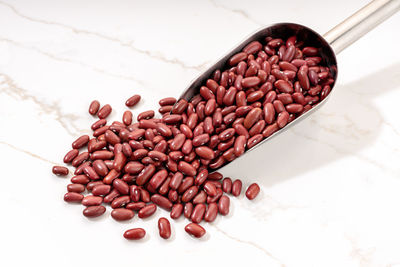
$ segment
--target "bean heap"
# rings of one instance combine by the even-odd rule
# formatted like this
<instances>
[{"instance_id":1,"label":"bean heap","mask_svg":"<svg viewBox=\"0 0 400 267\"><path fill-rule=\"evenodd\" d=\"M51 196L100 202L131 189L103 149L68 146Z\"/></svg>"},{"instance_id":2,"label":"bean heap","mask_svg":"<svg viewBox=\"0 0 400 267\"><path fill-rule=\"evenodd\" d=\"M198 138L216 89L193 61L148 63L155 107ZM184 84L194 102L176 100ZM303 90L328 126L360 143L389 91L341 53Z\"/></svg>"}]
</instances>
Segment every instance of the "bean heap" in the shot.
<instances>
[{"instance_id":1,"label":"bean heap","mask_svg":"<svg viewBox=\"0 0 400 267\"><path fill-rule=\"evenodd\" d=\"M133 113L129 110L125 111L121 122L115 121L108 125L106 119L113 109L108 104L101 107L97 99L90 104L89 113L100 118L92 124L93 136L83 135L72 143L72 149L64 156L64 162L76 168L63 200L69 202L77 202L84 205L83 215L87 217L98 217L106 211L104 204L110 204L112 209L111 216L119 221L132 219L137 211L139 219L153 215L158 207L168 210L172 219L177 219L182 215L192 221L184 229L191 235L198 238L205 234L205 229L198 224L202 221L213 222L218 214L225 215L229 213L230 200L228 194L239 196L242 190L242 181L224 177L218 172L209 172L233 160L255 145L309 110L329 94L333 80L328 68L324 66L318 48L306 46L293 35L285 41L278 38L266 37L263 42L253 41L229 59L225 70L216 70L190 101L168 97L159 101L161 118L156 118L153 109L137 114L137 122L133 122ZM170 222L164 217L159 219L158 226L161 237L167 239L171 234ZM126 230L124 237L131 240L143 238L146 230L140 228ZM252 201L258 194L261 188L254 182L246 191L246 197ZM140 101L140 95L134 95L125 102L126 106L133 107ZM53 166L53 174L68 175L68 168L61 166Z\"/></svg>"}]
</instances>

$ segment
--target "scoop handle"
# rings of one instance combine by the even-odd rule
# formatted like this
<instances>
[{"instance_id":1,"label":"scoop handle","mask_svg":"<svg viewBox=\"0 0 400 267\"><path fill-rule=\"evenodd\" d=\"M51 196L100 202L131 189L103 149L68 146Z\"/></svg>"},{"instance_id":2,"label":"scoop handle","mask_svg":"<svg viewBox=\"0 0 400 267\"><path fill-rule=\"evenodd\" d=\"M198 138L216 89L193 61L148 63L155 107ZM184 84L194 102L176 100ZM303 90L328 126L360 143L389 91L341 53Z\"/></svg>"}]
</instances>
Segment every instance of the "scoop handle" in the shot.
<instances>
[{"instance_id":1,"label":"scoop handle","mask_svg":"<svg viewBox=\"0 0 400 267\"><path fill-rule=\"evenodd\" d=\"M400 8L400 0L373 0L365 6L336 26L325 34L324 37L331 46L336 54L340 53L344 49L363 36L371 30L397 12Z\"/></svg>"}]
</instances>

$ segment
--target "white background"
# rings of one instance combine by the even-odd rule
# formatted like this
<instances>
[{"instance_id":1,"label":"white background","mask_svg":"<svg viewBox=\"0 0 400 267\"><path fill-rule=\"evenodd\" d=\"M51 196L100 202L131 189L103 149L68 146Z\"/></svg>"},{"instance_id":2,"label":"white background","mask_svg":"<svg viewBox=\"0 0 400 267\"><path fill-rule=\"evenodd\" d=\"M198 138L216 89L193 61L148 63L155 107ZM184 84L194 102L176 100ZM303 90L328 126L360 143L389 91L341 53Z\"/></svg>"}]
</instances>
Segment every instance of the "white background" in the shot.
<instances>
[{"instance_id":1,"label":"white background","mask_svg":"<svg viewBox=\"0 0 400 267\"><path fill-rule=\"evenodd\" d=\"M0 0L0 163L1 169L0 202L2 206L0 225L0 266L202 266L206 264L236 266L400 266L400 164L400 63L399 42L400 14L395 15L338 56L339 79L328 103L308 119L222 170L226 176L241 178L246 186L255 180L262 186L262 193L253 203L242 197L231 200L231 214L210 224L204 224L208 234L199 241L190 237L182 230L187 222L182 219L172 222L174 236L166 242L157 236L157 217L169 215L160 209L152 218L144 220L134 219L125 223L115 222L107 213L98 219L90 220L82 216L82 206L67 204L62 199L69 179L51 175L51 165L61 162L72 141L81 134L90 133L89 126L94 120L87 113L88 104L95 98L114 107L112 118L119 119L124 111L124 101L138 92L144 99L133 113L156 107L158 99L167 96L178 96L189 82L248 35L264 25L285 21L302 23L323 34L368 1L222 1L56 1ZM122 236L125 229L144 226L148 234L144 240L137 242L126 241Z\"/></svg>"}]
</instances>

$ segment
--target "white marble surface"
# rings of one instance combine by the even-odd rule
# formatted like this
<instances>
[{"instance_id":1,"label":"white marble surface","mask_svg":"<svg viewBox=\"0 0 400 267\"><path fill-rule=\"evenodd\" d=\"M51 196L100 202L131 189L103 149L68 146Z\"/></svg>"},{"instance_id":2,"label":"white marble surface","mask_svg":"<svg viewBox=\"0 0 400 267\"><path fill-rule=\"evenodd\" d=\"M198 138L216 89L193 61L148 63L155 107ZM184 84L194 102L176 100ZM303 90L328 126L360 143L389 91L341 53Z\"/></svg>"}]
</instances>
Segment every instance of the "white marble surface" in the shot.
<instances>
[{"instance_id":1,"label":"white marble surface","mask_svg":"<svg viewBox=\"0 0 400 267\"><path fill-rule=\"evenodd\" d=\"M82 206L66 204L62 199L68 179L54 177L50 170L52 165L61 161L72 140L81 134L90 132L88 126L94 120L87 113L88 104L94 98L114 106L113 119L121 118L125 99L135 93L141 94L144 100L136 110L155 108L157 100L164 96L178 96L188 83L220 56L257 28L274 22L289 21L302 23L323 33L367 2L362 0L346 1L229 1L225 0L195 1L100 1L0 0L0 156L1 170L0 200L2 207L0 226L0 266L201 266L205 264L233 266L400 266L400 63L399 42L400 14L394 16L339 55L339 80L328 103L312 116L262 147L223 169L225 175L243 179L245 186L256 180L262 187L262 194L253 203L242 197L232 200L231 214L205 227L209 233L201 240L194 240L183 231L186 221L173 222L173 238L166 242L157 236L156 220L160 215L169 216L160 209L153 218L143 221L136 218L127 223L117 223L108 216L92 221L81 216ZM130 242L122 238L123 230L136 226L145 227L149 237L140 242Z\"/></svg>"}]
</instances>

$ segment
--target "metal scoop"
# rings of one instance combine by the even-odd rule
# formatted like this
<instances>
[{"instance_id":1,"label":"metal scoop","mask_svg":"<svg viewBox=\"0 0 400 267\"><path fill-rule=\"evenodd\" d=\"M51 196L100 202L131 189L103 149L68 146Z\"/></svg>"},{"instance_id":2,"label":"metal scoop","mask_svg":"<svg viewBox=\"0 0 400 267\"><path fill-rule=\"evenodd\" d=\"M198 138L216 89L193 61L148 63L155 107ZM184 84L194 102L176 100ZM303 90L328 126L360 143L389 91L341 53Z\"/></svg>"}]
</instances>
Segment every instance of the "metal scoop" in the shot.
<instances>
[{"instance_id":1,"label":"metal scoop","mask_svg":"<svg viewBox=\"0 0 400 267\"><path fill-rule=\"evenodd\" d=\"M248 44L253 41L261 40L267 36L285 39L296 34L298 40L303 40L309 46L313 46L320 49L320 55L326 65L330 70L332 77L336 81L338 69L337 68L336 54L337 54L394 14L400 9L400 0L374 0L359 10L322 36L308 27L302 25L291 23L278 23L261 29L248 37L235 48L209 68L190 84L180 97L189 101L194 96L199 93L199 89L211 76L216 69L224 69L227 65L228 60L235 54L239 52ZM291 126L312 114L326 102L328 96L313 108L270 136L264 139L255 146L245 151L247 152L259 146L280 133L286 130ZM330 86L333 89L335 82ZM227 166L228 162L222 166Z\"/></svg>"}]
</instances>

